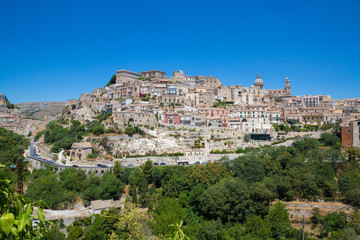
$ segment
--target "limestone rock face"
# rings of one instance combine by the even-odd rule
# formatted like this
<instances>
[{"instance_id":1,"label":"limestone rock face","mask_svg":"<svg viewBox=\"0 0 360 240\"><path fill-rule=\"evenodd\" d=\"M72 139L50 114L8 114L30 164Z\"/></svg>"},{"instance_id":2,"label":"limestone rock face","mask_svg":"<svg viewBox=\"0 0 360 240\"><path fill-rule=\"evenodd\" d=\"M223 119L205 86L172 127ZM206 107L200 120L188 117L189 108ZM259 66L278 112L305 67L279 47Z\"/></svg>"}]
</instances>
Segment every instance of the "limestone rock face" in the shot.
<instances>
[{"instance_id":1,"label":"limestone rock face","mask_svg":"<svg viewBox=\"0 0 360 240\"><path fill-rule=\"evenodd\" d=\"M77 120L82 122L87 121L92 121L96 116L96 115L92 109L87 107L82 107L84 108L76 109L75 113L74 111L75 120Z\"/></svg>"},{"instance_id":2,"label":"limestone rock face","mask_svg":"<svg viewBox=\"0 0 360 240\"><path fill-rule=\"evenodd\" d=\"M155 138L151 139L147 138L140 138L138 139L133 139L130 141L124 141L118 142L118 143L114 149L114 153L120 154L125 153L131 155L145 155L150 153L155 154L181 152L181 148L180 147L177 143L175 139L167 139Z\"/></svg>"},{"instance_id":3,"label":"limestone rock face","mask_svg":"<svg viewBox=\"0 0 360 240\"><path fill-rule=\"evenodd\" d=\"M16 104L17 109L16 110L19 114L37 119L43 119L46 117L54 117L60 114L61 114L62 110L65 108L66 102L22 102L24 103Z\"/></svg>"}]
</instances>

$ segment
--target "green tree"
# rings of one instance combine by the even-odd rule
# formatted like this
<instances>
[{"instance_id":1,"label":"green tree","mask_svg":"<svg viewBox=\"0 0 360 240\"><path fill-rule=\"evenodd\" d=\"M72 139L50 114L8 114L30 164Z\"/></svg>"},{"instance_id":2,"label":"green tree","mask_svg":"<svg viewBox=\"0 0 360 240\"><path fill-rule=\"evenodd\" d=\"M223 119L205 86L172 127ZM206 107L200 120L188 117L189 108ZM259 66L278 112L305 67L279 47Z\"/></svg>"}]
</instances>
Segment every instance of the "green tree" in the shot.
<instances>
[{"instance_id":1,"label":"green tree","mask_svg":"<svg viewBox=\"0 0 360 240\"><path fill-rule=\"evenodd\" d=\"M143 175L139 183L139 205L140 203L142 207L146 207L149 201L148 190L148 179Z\"/></svg>"},{"instance_id":2,"label":"green tree","mask_svg":"<svg viewBox=\"0 0 360 240\"><path fill-rule=\"evenodd\" d=\"M162 182L163 170L162 172L161 168L155 167L152 173L152 181L158 189L159 187L160 189Z\"/></svg>"},{"instance_id":3,"label":"green tree","mask_svg":"<svg viewBox=\"0 0 360 240\"><path fill-rule=\"evenodd\" d=\"M356 147L352 147L354 146L350 147L346 149L346 153L348 154L348 159L350 162L354 162L356 159L360 157L360 149L359 149Z\"/></svg>"},{"instance_id":4,"label":"green tree","mask_svg":"<svg viewBox=\"0 0 360 240\"><path fill-rule=\"evenodd\" d=\"M188 198L188 203L192 209L196 214L199 214L201 211L201 203L203 200L203 195L205 191L205 188L203 184L198 184L191 188Z\"/></svg>"},{"instance_id":5,"label":"green tree","mask_svg":"<svg viewBox=\"0 0 360 240\"><path fill-rule=\"evenodd\" d=\"M111 172L106 172L101 179L100 185L99 186L101 190L101 199L105 200L108 199L113 199L119 200L123 192L125 185L122 181L115 176L110 173Z\"/></svg>"},{"instance_id":6,"label":"green tree","mask_svg":"<svg viewBox=\"0 0 360 240\"><path fill-rule=\"evenodd\" d=\"M114 74L111 78L109 82L108 82L106 86L110 86L111 84L115 84L116 82L116 74Z\"/></svg>"},{"instance_id":7,"label":"green tree","mask_svg":"<svg viewBox=\"0 0 360 240\"><path fill-rule=\"evenodd\" d=\"M312 226L315 227L319 225L321 223L322 219L322 218L319 208L314 208L312 211L312 215L310 221L311 219Z\"/></svg>"},{"instance_id":8,"label":"green tree","mask_svg":"<svg viewBox=\"0 0 360 240\"><path fill-rule=\"evenodd\" d=\"M49 228L47 232L44 234L43 239L48 240L55 240L53 239L60 240L64 240L66 239L65 234L60 231L58 226L56 224L52 224Z\"/></svg>"},{"instance_id":9,"label":"green tree","mask_svg":"<svg viewBox=\"0 0 360 240\"><path fill-rule=\"evenodd\" d=\"M323 237L327 237L330 232L334 232L339 230L343 230L346 227L347 223L347 217L345 213L343 212L335 212L331 213L322 218L321 223L321 236Z\"/></svg>"},{"instance_id":10,"label":"green tree","mask_svg":"<svg viewBox=\"0 0 360 240\"><path fill-rule=\"evenodd\" d=\"M220 219L217 220L203 221L200 222L199 226L197 226L196 238L194 239L224 239L223 225Z\"/></svg>"},{"instance_id":11,"label":"green tree","mask_svg":"<svg viewBox=\"0 0 360 240\"><path fill-rule=\"evenodd\" d=\"M123 172L123 168L122 168L120 163L119 161L115 161L113 169L113 173L118 179L122 179L121 178Z\"/></svg>"},{"instance_id":12,"label":"green tree","mask_svg":"<svg viewBox=\"0 0 360 240\"><path fill-rule=\"evenodd\" d=\"M71 225L67 227L68 235L67 239L70 240L75 240L80 239L83 234L83 230L81 226L75 225Z\"/></svg>"},{"instance_id":13,"label":"green tree","mask_svg":"<svg viewBox=\"0 0 360 240\"><path fill-rule=\"evenodd\" d=\"M153 171L153 163L152 161L148 159L145 163L145 164L141 166L142 172L143 170L143 175L144 175L148 182L152 180L151 179Z\"/></svg>"},{"instance_id":14,"label":"green tree","mask_svg":"<svg viewBox=\"0 0 360 240\"><path fill-rule=\"evenodd\" d=\"M131 170L129 177L129 184L133 186L138 186L143 176L143 173L139 168L135 168Z\"/></svg>"},{"instance_id":15,"label":"green tree","mask_svg":"<svg viewBox=\"0 0 360 240\"><path fill-rule=\"evenodd\" d=\"M349 220L348 225L353 228L356 232L356 233L360 235L360 210L358 209L356 210L354 210L349 216Z\"/></svg>"},{"instance_id":16,"label":"green tree","mask_svg":"<svg viewBox=\"0 0 360 240\"><path fill-rule=\"evenodd\" d=\"M93 130L93 133L98 136L99 135L104 134L105 130L104 126L100 125L96 126Z\"/></svg>"},{"instance_id":17,"label":"green tree","mask_svg":"<svg viewBox=\"0 0 360 240\"><path fill-rule=\"evenodd\" d=\"M305 153L309 151L310 150L318 148L319 144L319 141L313 138L309 137L305 137L302 139L296 139L296 141L294 141L292 145L300 151L300 152Z\"/></svg>"},{"instance_id":18,"label":"green tree","mask_svg":"<svg viewBox=\"0 0 360 240\"><path fill-rule=\"evenodd\" d=\"M222 184L216 184L216 185L209 187L205 192L202 199L201 206L201 210L202 214L205 218L210 220L213 219L215 220L219 218L223 221L226 221L230 210L230 205L228 201L230 197L230 193L228 189Z\"/></svg>"},{"instance_id":19,"label":"green tree","mask_svg":"<svg viewBox=\"0 0 360 240\"><path fill-rule=\"evenodd\" d=\"M70 191L81 192L85 190L89 185L89 183L87 177L85 173L82 169L71 168L67 168L60 173L60 177L61 183L64 189L66 189Z\"/></svg>"},{"instance_id":20,"label":"green tree","mask_svg":"<svg viewBox=\"0 0 360 240\"><path fill-rule=\"evenodd\" d=\"M233 161L233 164L232 169L235 173L237 177L238 177L249 185L250 185L256 182L260 182L265 176L265 172L263 166L259 160L255 158L243 157L239 157Z\"/></svg>"},{"instance_id":21,"label":"green tree","mask_svg":"<svg viewBox=\"0 0 360 240\"><path fill-rule=\"evenodd\" d=\"M202 199L201 206L202 214L205 218L209 219L216 219L220 218L224 223L228 221L235 222L243 222L249 214L251 214L253 210L251 209L249 192L245 183L236 178L225 178L219 183L215 185L208 188L205 192Z\"/></svg>"},{"instance_id":22,"label":"green tree","mask_svg":"<svg viewBox=\"0 0 360 240\"><path fill-rule=\"evenodd\" d=\"M62 187L62 185L55 173L50 173L50 174L43 176L37 178L32 180L29 185L26 192L26 196L34 200L43 200L50 208L55 209L62 207L67 207L72 206L76 199L76 193L68 191Z\"/></svg>"},{"instance_id":23,"label":"green tree","mask_svg":"<svg viewBox=\"0 0 360 240\"><path fill-rule=\"evenodd\" d=\"M280 200L289 201L293 200L295 196L295 194L292 186L290 182L288 181L290 180L289 177L286 177L277 175L272 178L274 182L276 185L276 192Z\"/></svg>"},{"instance_id":24,"label":"green tree","mask_svg":"<svg viewBox=\"0 0 360 240\"><path fill-rule=\"evenodd\" d=\"M245 228L245 233L253 237L265 239L269 236L271 236L271 227L268 221L265 220L260 217L262 216L251 215L247 220L244 226Z\"/></svg>"},{"instance_id":25,"label":"green tree","mask_svg":"<svg viewBox=\"0 0 360 240\"><path fill-rule=\"evenodd\" d=\"M339 183L339 188L346 202L347 202L353 205L360 206L360 173L357 171L348 171L341 174L338 181Z\"/></svg>"},{"instance_id":26,"label":"green tree","mask_svg":"<svg viewBox=\"0 0 360 240\"><path fill-rule=\"evenodd\" d=\"M169 225L174 224L181 222L185 217L185 213L181 206L176 199L172 198L163 198L158 201L155 206L154 212L154 216L153 220L152 225L153 230L156 235L163 235L170 234L172 230L171 226Z\"/></svg>"},{"instance_id":27,"label":"green tree","mask_svg":"<svg viewBox=\"0 0 360 240\"><path fill-rule=\"evenodd\" d=\"M189 167L188 177L188 181L193 181L197 183L202 183L206 185L212 185L217 183L222 179L230 175L230 174L227 169L223 164L219 163L209 163L205 165L201 165L197 164L194 166Z\"/></svg>"},{"instance_id":28,"label":"green tree","mask_svg":"<svg viewBox=\"0 0 360 240\"><path fill-rule=\"evenodd\" d=\"M249 193L250 191L250 197L252 201L252 205L257 215L265 216L268 212L269 207L270 203L274 198L274 195L263 183L257 182L251 186Z\"/></svg>"},{"instance_id":29,"label":"green tree","mask_svg":"<svg viewBox=\"0 0 360 240\"><path fill-rule=\"evenodd\" d=\"M104 240L108 239L108 234L112 233L110 232L112 231L105 231L107 230L107 226L105 226L105 224L107 217L103 217L103 215L95 215L95 219L94 220L89 226L84 229L83 237L80 239L87 240L91 240L95 239L100 240ZM111 229L115 229L115 225L114 227ZM106 216L107 216L105 213L103 214ZM114 223L113 223L114 225L116 224Z\"/></svg>"},{"instance_id":30,"label":"green tree","mask_svg":"<svg viewBox=\"0 0 360 240\"><path fill-rule=\"evenodd\" d=\"M337 148L340 148L341 146L341 142L340 138L335 135L331 133L322 133L320 137L320 141L323 142L325 146L329 146Z\"/></svg>"},{"instance_id":31,"label":"green tree","mask_svg":"<svg viewBox=\"0 0 360 240\"><path fill-rule=\"evenodd\" d=\"M117 228L121 233L123 237L124 240L126 235L128 238L137 239L146 239L148 232L148 225L149 217L147 213L148 212L141 211L137 208L135 204L129 203L125 203L124 209L122 210L122 214L119 215L119 220L117 224L116 225Z\"/></svg>"},{"instance_id":32,"label":"green tree","mask_svg":"<svg viewBox=\"0 0 360 240\"><path fill-rule=\"evenodd\" d=\"M291 228L291 223L289 217L289 215L285 207L285 205L280 202L276 202L273 206L270 207L268 215L264 218L270 223L272 233L275 234L276 232L276 239L280 239L281 237L285 236L287 231Z\"/></svg>"}]
</instances>

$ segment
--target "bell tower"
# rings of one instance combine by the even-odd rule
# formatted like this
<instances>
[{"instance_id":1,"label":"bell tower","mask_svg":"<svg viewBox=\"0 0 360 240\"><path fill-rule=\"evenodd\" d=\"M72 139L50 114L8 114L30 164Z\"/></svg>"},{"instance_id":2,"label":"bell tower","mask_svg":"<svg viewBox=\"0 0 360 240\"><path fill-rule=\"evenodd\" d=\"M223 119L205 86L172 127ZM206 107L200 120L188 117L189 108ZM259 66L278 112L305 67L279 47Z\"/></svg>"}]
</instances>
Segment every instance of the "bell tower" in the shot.
<instances>
[{"instance_id":1,"label":"bell tower","mask_svg":"<svg viewBox=\"0 0 360 240\"><path fill-rule=\"evenodd\" d=\"M288 77L286 77L285 82L285 91L287 95L291 95L291 94L290 79L289 81Z\"/></svg>"}]
</instances>

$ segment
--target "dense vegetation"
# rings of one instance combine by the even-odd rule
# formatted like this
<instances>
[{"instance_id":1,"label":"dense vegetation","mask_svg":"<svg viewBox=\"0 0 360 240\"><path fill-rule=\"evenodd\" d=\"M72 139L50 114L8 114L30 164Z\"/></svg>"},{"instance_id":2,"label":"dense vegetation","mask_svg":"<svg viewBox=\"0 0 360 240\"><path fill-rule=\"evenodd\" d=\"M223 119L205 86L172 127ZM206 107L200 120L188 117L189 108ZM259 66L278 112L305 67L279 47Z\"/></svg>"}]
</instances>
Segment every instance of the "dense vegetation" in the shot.
<instances>
[{"instance_id":1,"label":"dense vegetation","mask_svg":"<svg viewBox=\"0 0 360 240\"><path fill-rule=\"evenodd\" d=\"M223 158L220 162L210 163L206 165L182 166L166 166L154 167L152 162L148 161L140 168L123 168L117 161L112 170L99 177L94 173L86 174L81 169L69 168L57 175L52 169L35 170L28 177L27 197L32 200L42 200L50 207L56 209L72 206L80 197L87 206L94 199L120 199L127 184L128 197L123 211L112 209L92 218L80 219L68 227L68 239L116 239L169 239L183 234L192 239L300 239L302 231L292 228L285 206L279 202L272 205L273 201L312 200L342 201L355 207L360 207L360 171L356 159L360 157L360 151L356 148L348 148L345 154L339 147L340 140L335 132L323 133L318 141L308 137L296 139L291 147L267 147L249 152L233 161ZM310 224L319 229L315 237L331 239L356 239L360 231L360 211L355 211L348 215L340 211L322 217L315 208ZM29 142L17 134L1 129L0 134L0 154L2 162L13 163L22 159L22 152ZM47 233L43 233L45 239L65 239L56 224ZM72 128L81 126L73 123ZM306 239L310 239L310 235L306 234ZM57 124L54 128L60 128Z\"/></svg>"},{"instance_id":2,"label":"dense vegetation","mask_svg":"<svg viewBox=\"0 0 360 240\"><path fill-rule=\"evenodd\" d=\"M101 199L119 199L123 191L125 184L122 182L112 174L108 172L104 174L101 178L94 173L87 176L81 169L69 168L60 173L60 176L50 169L45 169L35 170L29 178L30 183L27 189L26 195L30 198L36 200L43 200L50 208L57 209L71 207L73 206L78 196L80 196L83 200L85 205L88 205L92 200Z\"/></svg>"},{"instance_id":3,"label":"dense vegetation","mask_svg":"<svg viewBox=\"0 0 360 240\"><path fill-rule=\"evenodd\" d=\"M289 121L288 119L288 124L273 124L274 129L278 132L287 132L285 133L292 132L303 132L316 131L320 130L325 131L335 127L335 128L339 127L338 124L323 124L320 128L318 125L304 124L300 123L290 119Z\"/></svg>"},{"instance_id":4,"label":"dense vegetation","mask_svg":"<svg viewBox=\"0 0 360 240\"><path fill-rule=\"evenodd\" d=\"M47 224L44 219L44 215L42 209L38 208L36 210L39 220L38 224L34 225L31 222L36 219L33 215L34 207L45 206L42 202L34 202L17 193L14 193L15 185L17 182L17 175L13 168L19 163L22 163L22 167L26 170L26 163L22 161L24 160L23 154L29 143L24 137L0 127L0 239L41 239L46 233L46 226Z\"/></svg>"},{"instance_id":5,"label":"dense vegetation","mask_svg":"<svg viewBox=\"0 0 360 240\"><path fill-rule=\"evenodd\" d=\"M228 106L230 106L235 103L232 101L221 101L217 100L219 101L214 102L213 107L226 108Z\"/></svg>"},{"instance_id":6,"label":"dense vegetation","mask_svg":"<svg viewBox=\"0 0 360 240\"><path fill-rule=\"evenodd\" d=\"M72 205L79 195L87 205L92 199L119 199L123 191L125 185L129 185L128 191L129 195L124 212L120 215L117 210L106 211L96 217L91 221L83 219L68 227L69 239L89 239L95 238L106 239L112 234L113 239L144 239L156 236L160 239L167 239L180 231L192 239L300 239L302 232L291 227L288 213L282 203L270 204L275 201L312 200L342 201L356 207L360 207L360 173L356 158L360 157L359 149L349 148L345 154L339 148L340 140L336 133L323 133L319 141L308 137L296 139L291 147L267 147L251 151L233 161L223 158L221 162L190 166L168 166L154 167L152 161L147 161L141 168L123 169L117 161L111 172L107 173L101 178L93 174L86 176L81 170L69 169L61 173L59 178L49 170L35 171L27 193L30 198L43 200L53 208ZM344 213L338 212L322 217L315 213L311 224L320 228L318 237L334 239L353 239L360 231L356 224L359 219L359 212L354 212L353 215L344 217ZM124 221L131 221L133 225L125 224Z\"/></svg>"},{"instance_id":7,"label":"dense vegetation","mask_svg":"<svg viewBox=\"0 0 360 240\"><path fill-rule=\"evenodd\" d=\"M86 131L85 126L81 125L79 121L71 121L71 126L68 128L62 126L59 121L50 121L46 126L46 131L38 133L35 139L39 139L39 135L44 134L44 140L46 144L53 145L51 149L52 152L58 152L62 149L70 149L73 143L79 141L86 135Z\"/></svg>"},{"instance_id":8,"label":"dense vegetation","mask_svg":"<svg viewBox=\"0 0 360 240\"><path fill-rule=\"evenodd\" d=\"M17 176L14 168L10 168L10 165L14 166L19 162L24 160L23 152L27 148L29 144L29 140L11 131L7 130L3 128L0 128L0 164L6 166L6 168L0 168L0 179L7 179L11 180L12 184L16 183Z\"/></svg>"},{"instance_id":9,"label":"dense vegetation","mask_svg":"<svg viewBox=\"0 0 360 240\"><path fill-rule=\"evenodd\" d=\"M137 126L127 125L124 130L120 129L110 128L106 129L102 122L110 117L111 113L101 114L97 115L97 120L94 120L86 124L82 124L78 121L74 120L69 123L65 121L55 120L48 123L45 130L38 133L37 134L34 139L37 141L44 135L44 142L47 144L52 145L51 151L57 153L63 149L67 150L71 148L71 147L74 142L78 142L82 140L84 136L91 134L98 136L105 133L124 133L130 136L136 134L145 135L145 132L141 128Z\"/></svg>"}]
</instances>

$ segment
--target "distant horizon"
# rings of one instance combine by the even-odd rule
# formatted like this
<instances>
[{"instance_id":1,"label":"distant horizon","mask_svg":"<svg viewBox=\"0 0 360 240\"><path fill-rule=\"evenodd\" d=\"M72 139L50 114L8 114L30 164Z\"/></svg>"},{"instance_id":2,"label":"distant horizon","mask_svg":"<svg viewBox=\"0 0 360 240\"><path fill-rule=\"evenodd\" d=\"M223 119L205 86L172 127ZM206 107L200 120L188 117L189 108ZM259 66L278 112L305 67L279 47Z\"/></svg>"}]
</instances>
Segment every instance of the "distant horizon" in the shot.
<instances>
[{"instance_id":1,"label":"distant horizon","mask_svg":"<svg viewBox=\"0 0 360 240\"><path fill-rule=\"evenodd\" d=\"M285 76L289 77L293 95L331 95L334 99L359 98L360 80L360 16L358 12L360 1L355 0L335 1L289 1L281 0L273 2L264 0L250 1L210 1L198 0L168 1L162 0L150 1L88 1L84 4L80 2L66 0L59 2L40 0L34 2L2 0L0 4L0 27L2 35L7 37L0 38L0 90L14 103L28 102L65 101L78 98L81 93L86 93L105 85L117 69L128 69L134 71L152 69L159 69L171 75L174 70L181 69L188 75L206 75L218 77L224 85L240 84L244 86L251 86L259 72L267 89L283 88Z\"/></svg>"}]
</instances>

